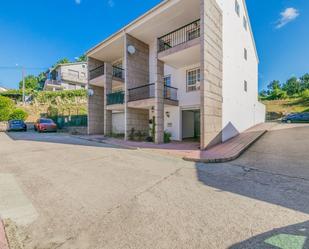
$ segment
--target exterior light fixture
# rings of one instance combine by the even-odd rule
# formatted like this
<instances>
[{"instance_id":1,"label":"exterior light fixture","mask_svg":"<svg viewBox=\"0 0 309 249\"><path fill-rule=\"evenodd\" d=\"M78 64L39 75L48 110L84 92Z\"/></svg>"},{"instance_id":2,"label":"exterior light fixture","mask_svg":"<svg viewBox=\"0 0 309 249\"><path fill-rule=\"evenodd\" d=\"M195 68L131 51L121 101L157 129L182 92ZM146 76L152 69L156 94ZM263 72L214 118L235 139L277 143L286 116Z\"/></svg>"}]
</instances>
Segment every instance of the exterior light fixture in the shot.
<instances>
[{"instance_id":1,"label":"exterior light fixture","mask_svg":"<svg viewBox=\"0 0 309 249\"><path fill-rule=\"evenodd\" d=\"M88 89L88 96L91 97L94 95L94 90L92 89Z\"/></svg>"},{"instance_id":2,"label":"exterior light fixture","mask_svg":"<svg viewBox=\"0 0 309 249\"><path fill-rule=\"evenodd\" d=\"M133 55L134 54L136 53L136 49L133 45L129 45L127 49L129 54Z\"/></svg>"}]
</instances>

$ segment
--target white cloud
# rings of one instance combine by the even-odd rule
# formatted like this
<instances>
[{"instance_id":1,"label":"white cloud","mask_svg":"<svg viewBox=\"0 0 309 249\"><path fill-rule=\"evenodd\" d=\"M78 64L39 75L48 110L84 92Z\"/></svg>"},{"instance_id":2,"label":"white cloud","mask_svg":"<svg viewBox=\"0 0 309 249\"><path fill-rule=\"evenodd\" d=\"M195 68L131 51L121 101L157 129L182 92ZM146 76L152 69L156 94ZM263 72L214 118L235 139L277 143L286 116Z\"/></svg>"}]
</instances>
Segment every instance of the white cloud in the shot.
<instances>
[{"instance_id":1,"label":"white cloud","mask_svg":"<svg viewBox=\"0 0 309 249\"><path fill-rule=\"evenodd\" d=\"M81 0L75 0L75 2L77 5L81 4Z\"/></svg>"},{"instance_id":2,"label":"white cloud","mask_svg":"<svg viewBox=\"0 0 309 249\"><path fill-rule=\"evenodd\" d=\"M114 0L108 0L108 4L110 7L114 7L115 3Z\"/></svg>"},{"instance_id":3,"label":"white cloud","mask_svg":"<svg viewBox=\"0 0 309 249\"><path fill-rule=\"evenodd\" d=\"M282 28L283 27L289 23L294 20L300 15L298 10L294 8L287 8L282 12L280 14L281 16L280 20L278 20L276 27L278 29Z\"/></svg>"}]
</instances>

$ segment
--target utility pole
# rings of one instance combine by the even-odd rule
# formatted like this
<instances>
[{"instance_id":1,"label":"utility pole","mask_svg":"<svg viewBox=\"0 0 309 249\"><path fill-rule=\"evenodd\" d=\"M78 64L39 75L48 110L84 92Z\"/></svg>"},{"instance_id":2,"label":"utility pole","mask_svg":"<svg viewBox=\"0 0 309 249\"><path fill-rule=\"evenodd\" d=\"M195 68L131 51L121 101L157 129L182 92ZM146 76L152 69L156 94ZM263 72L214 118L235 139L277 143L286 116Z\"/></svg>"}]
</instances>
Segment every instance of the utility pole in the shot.
<instances>
[{"instance_id":1,"label":"utility pole","mask_svg":"<svg viewBox=\"0 0 309 249\"><path fill-rule=\"evenodd\" d=\"M25 69L26 68L22 67L22 75L23 87L22 85L23 96L22 97L24 107L25 105Z\"/></svg>"}]
</instances>

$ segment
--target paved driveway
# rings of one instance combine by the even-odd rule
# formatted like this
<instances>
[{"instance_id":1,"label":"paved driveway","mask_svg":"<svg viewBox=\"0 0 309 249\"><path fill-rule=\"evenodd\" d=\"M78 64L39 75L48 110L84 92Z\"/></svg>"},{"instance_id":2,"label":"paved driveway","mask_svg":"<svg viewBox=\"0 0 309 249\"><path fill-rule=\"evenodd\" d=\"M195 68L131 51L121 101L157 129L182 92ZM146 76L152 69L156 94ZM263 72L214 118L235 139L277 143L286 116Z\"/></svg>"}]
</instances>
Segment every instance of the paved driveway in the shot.
<instances>
[{"instance_id":1,"label":"paved driveway","mask_svg":"<svg viewBox=\"0 0 309 249\"><path fill-rule=\"evenodd\" d=\"M307 155L309 127L280 126L267 134L239 159L231 163L211 165L196 164L176 158L144 151L127 150L82 140L59 134L13 133L0 135L0 215L6 218L11 218L17 226L18 236L26 249L49 249L53 248L68 249L156 249L176 249L270 248L309 248L309 223L309 168ZM283 247L291 243L293 247Z\"/></svg>"}]
</instances>

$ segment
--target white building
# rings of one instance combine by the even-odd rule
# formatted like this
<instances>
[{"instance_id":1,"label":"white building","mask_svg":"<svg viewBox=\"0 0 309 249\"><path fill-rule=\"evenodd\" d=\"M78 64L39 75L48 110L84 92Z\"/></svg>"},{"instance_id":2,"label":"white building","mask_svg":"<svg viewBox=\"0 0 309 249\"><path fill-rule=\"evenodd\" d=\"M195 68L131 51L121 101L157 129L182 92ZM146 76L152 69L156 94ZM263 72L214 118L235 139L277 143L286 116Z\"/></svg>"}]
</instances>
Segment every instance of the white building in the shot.
<instances>
[{"instance_id":1,"label":"white building","mask_svg":"<svg viewBox=\"0 0 309 249\"><path fill-rule=\"evenodd\" d=\"M113 133L125 133L125 139L129 139L133 131L149 135L149 123L155 123L155 143L162 143L164 131L171 133L174 140L181 140L189 138L200 138L201 148L206 148L226 140L255 125L265 121L265 106L258 101L258 56L245 0L166 0L104 41L88 51L89 79L89 86L93 91L93 95L89 99L89 134L101 133L107 135Z\"/></svg>"},{"instance_id":2,"label":"white building","mask_svg":"<svg viewBox=\"0 0 309 249\"><path fill-rule=\"evenodd\" d=\"M0 87L0 92L6 92L8 90L6 88Z\"/></svg>"},{"instance_id":3,"label":"white building","mask_svg":"<svg viewBox=\"0 0 309 249\"><path fill-rule=\"evenodd\" d=\"M48 91L67 90L72 90L83 89L87 88L88 78L88 72L87 63L83 62L78 62L76 63L60 64L55 67L49 71L47 79L44 85L44 90Z\"/></svg>"}]
</instances>

